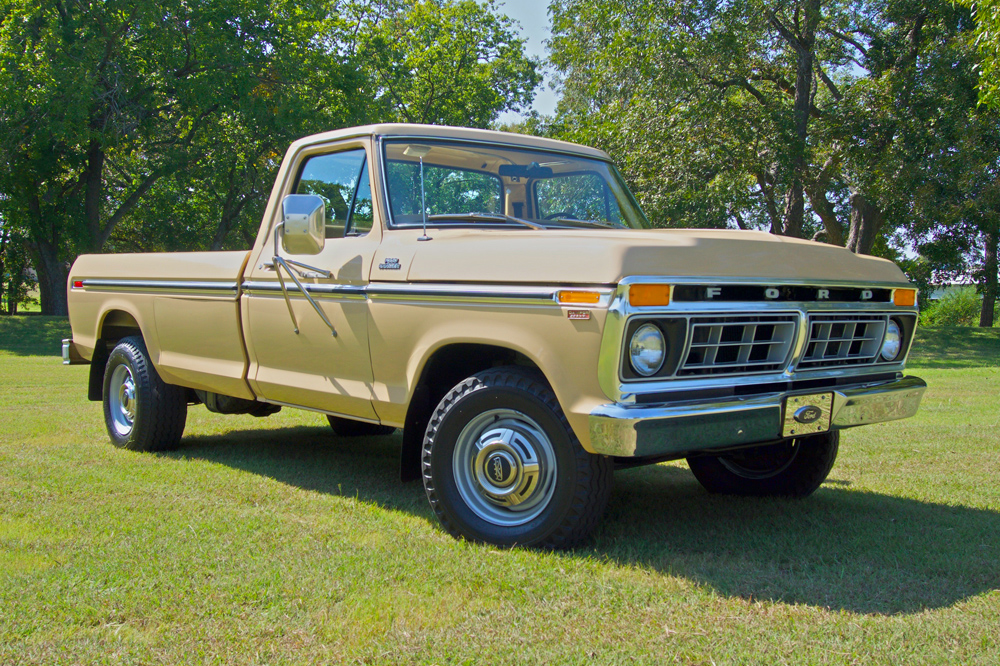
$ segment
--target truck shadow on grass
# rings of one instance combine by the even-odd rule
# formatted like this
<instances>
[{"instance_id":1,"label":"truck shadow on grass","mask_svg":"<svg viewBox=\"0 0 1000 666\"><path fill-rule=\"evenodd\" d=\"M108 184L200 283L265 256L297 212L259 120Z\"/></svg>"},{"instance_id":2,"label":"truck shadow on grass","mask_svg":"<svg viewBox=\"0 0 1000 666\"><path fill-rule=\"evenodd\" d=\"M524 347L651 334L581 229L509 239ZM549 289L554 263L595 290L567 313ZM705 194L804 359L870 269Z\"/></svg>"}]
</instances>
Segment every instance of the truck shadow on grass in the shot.
<instances>
[{"instance_id":1,"label":"truck shadow on grass","mask_svg":"<svg viewBox=\"0 0 1000 666\"><path fill-rule=\"evenodd\" d=\"M848 489L850 483L833 478L806 500L754 499L714 496L705 493L686 468L662 465L618 472L610 506L594 538L574 554L691 579L726 596L803 604L867 614L895 614L947 607L1000 586L1000 512L944 505ZM282 429L235 432L225 435L184 438L181 449L168 457L209 460L312 491L349 496L390 509L405 511L436 524L419 483L398 483L399 435L379 438L338 439L323 428L295 427Z\"/></svg>"}]
</instances>

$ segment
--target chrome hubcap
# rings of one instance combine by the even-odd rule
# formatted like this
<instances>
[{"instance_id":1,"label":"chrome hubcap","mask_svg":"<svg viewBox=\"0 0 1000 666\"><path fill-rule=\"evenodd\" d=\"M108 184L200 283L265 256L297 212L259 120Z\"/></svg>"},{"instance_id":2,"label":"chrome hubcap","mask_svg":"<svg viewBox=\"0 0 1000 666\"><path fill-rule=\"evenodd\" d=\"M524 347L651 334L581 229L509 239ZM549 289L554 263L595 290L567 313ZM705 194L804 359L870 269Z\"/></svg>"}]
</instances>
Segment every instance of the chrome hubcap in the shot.
<instances>
[{"instance_id":1,"label":"chrome hubcap","mask_svg":"<svg viewBox=\"0 0 1000 666\"><path fill-rule=\"evenodd\" d=\"M113 371L109 387L110 411L114 427L118 434L124 437L130 434L134 423L136 407L136 386L130 369L125 365L118 365Z\"/></svg>"},{"instance_id":2,"label":"chrome hubcap","mask_svg":"<svg viewBox=\"0 0 1000 666\"><path fill-rule=\"evenodd\" d=\"M468 423L459 435L454 452L453 469L458 490L467 504L477 516L491 523L504 526L517 526L528 522L538 516L546 507L554 495L556 472L555 454L550 440L539 425L529 417L514 410L498 409L485 412Z\"/></svg>"}]
</instances>

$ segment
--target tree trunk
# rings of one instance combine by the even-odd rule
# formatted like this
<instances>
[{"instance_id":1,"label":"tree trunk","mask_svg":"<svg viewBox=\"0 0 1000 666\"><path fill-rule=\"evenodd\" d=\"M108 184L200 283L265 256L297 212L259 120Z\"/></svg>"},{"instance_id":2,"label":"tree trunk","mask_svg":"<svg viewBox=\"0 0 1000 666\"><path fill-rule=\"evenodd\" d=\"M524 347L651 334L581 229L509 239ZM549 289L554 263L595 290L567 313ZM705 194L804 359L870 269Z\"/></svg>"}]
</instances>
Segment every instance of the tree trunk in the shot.
<instances>
[{"instance_id":1,"label":"tree trunk","mask_svg":"<svg viewBox=\"0 0 1000 666\"><path fill-rule=\"evenodd\" d=\"M103 199L103 171L105 156L100 143L95 139L91 139L88 151L87 169L83 175L86 184L84 205L90 241L90 252L100 252L103 244L101 218L101 206Z\"/></svg>"},{"instance_id":2,"label":"tree trunk","mask_svg":"<svg viewBox=\"0 0 1000 666\"><path fill-rule=\"evenodd\" d=\"M804 180L807 163L806 157L809 119L812 103L815 33L819 23L821 8L821 0L807 0L804 4L804 16L801 25L796 19L795 28L801 30L797 35L772 12L771 22L781 35L796 50L797 60L794 99L794 116L795 138L792 163L792 181L785 200L783 235L802 237L804 210Z\"/></svg>"},{"instance_id":3,"label":"tree trunk","mask_svg":"<svg viewBox=\"0 0 1000 666\"><path fill-rule=\"evenodd\" d=\"M11 314L9 308L5 309L3 300L6 295L8 288L8 284L3 277L5 275L4 266L6 251L8 244L8 233L0 227L0 314Z\"/></svg>"},{"instance_id":4,"label":"tree trunk","mask_svg":"<svg viewBox=\"0 0 1000 666\"><path fill-rule=\"evenodd\" d=\"M783 235L795 237L802 237L804 210L803 186L801 178L795 177L786 195L785 202ZM795 169L798 173L804 166L804 159L796 157Z\"/></svg>"},{"instance_id":5,"label":"tree trunk","mask_svg":"<svg viewBox=\"0 0 1000 666\"><path fill-rule=\"evenodd\" d=\"M875 242L884 220L882 212L863 195L859 193L853 193L851 197L851 212L849 236L846 247L856 254L871 254Z\"/></svg>"},{"instance_id":6,"label":"tree trunk","mask_svg":"<svg viewBox=\"0 0 1000 666\"><path fill-rule=\"evenodd\" d=\"M812 207L823 223L827 243L840 246L844 246L843 230L840 222L837 218L832 205L826 197L826 193L821 185L813 184L806 188Z\"/></svg>"},{"instance_id":7,"label":"tree trunk","mask_svg":"<svg viewBox=\"0 0 1000 666\"><path fill-rule=\"evenodd\" d=\"M979 326L986 328L992 327L994 322L994 313L998 292L998 243L1000 243L1000 232L992 230L985 233L985 253L983 291L983 298Z\"/></svg>"},{"instance_id":8,"label":"tree trunk","mask_svg":"<svg viewBox=\"0 0 1000 666\"><path fill-rule=\"evenodd\" d=\"M242 196L231 192L225 201L221 212L221 216L215 232L211 246L211 250L216 251L221 250L226 239L232 229L234 223L238 218L245 205L253 194L252 192Z\"/></svg>"},{"instance_id":9,"label":"tree trunk","mask_svg":"<svg viewBox=\"0 0 1000 666\"><path fill-rule=\"evenodd\" d=\"M68 316L67 297L67 285L68 273L66 265L59 258L57 248L47 241L42 240L35 243L36 252L39 260L36 264L41 300L41 306L42 314Z\"/></svg>"}]
</instances>

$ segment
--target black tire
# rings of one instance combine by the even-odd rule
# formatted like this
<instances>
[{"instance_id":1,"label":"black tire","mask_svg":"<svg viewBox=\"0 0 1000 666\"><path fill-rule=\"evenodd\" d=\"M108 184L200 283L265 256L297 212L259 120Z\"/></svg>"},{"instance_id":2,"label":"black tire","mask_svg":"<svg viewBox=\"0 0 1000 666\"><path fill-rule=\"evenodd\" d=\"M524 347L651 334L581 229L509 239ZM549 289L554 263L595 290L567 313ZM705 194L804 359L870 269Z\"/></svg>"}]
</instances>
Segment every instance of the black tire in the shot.
<instances>
[{"instance_id":1,"label":"black tire","mask_svg":"<svg viewBox=\"0 0 1000 666\"><path fill-rule=\"evenodd\" d=\"M340 437L354 437L385 436L393 434L397 428L369 423L328 415L327 417L330 425L335 434Z\"/></svg>"},{"instance_id":2,"label":"black tire","mask_svg":"<svg viewBox=\"0 0 1000 666\"><path fill-rule=\"evenodd\" d=\"M481 372L459 383L441 400L430 419L425 435L421 457L423 482L430 505L446 530L456 537L503 546L519 545L553 549L571 547L586 538L597 524L606 507L611 491L613 468L610 458L585 452L568 423L553 392L541 378L517 367L507 367ZM506 485L494 486L490 470L495 470L498 482ZM498 494L487 493L487 482Z\"/></svg>"},{"instance_id":3,"label":"black tire","mask_svg":"<svg viewBox=\"0 0 1000 666\"><path fill-rule=\"evenodd\" d=\"M687 458L689 467L703 487L711 493L750 496L806 497L819 488L833 467L839 449L839 432L829 432L731 452L716 456L704 455Z\"/></svg>"},{"instance_id":4,"label":"black tire","mask_svg":"<svg viewBox=\"0 0 1000 666\"><path fill-rule=\"evenodd\" d=\"M184 388L164 383L150 361L146 347L141 337L133 336L122 339L110 354L105 369L103 387L103 408L106 426L112 442L115 446L136 451L162 451L177 448L186 422L187 400Z\"/></svg>"}]
</instances>

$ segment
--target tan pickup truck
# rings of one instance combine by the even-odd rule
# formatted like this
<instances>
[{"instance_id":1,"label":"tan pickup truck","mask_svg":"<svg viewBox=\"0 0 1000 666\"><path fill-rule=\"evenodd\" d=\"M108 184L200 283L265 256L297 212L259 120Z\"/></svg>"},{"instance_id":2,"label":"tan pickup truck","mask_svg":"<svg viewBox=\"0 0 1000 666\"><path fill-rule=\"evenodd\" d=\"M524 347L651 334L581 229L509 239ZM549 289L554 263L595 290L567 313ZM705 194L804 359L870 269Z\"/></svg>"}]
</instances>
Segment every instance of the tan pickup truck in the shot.
<instances>
[{"instance_id":1,"label":"tan pickup truck","mask_svg":"<svg viewBox=\"0 0 1000 666\"><path fill-rule=\"evenodd\" d=\"M133 450L159 450L179 446L189 405L200 404L214 412L268 415L284 406L324 412L338 436L384 435L402 427L401 467L404 479L422 478L429 502L450 534L502 545L571 546L593 530L608 501L614 468L685 458L707 491L748 495L807 496L819 487L835 462L841 429L914 415L926 386L922 380L902 375L917 320L916 292L894 264L827 245L755 232L716 230L653 230L605 152L573 144L499 132L412 125L376 125L311 136L291 145L278 175L253 248L245 252L81 256L68 278L72 338L62 345L65 363L90 363L89 397L102 402L112 443Z\"/></svg>"}]
</instances>

